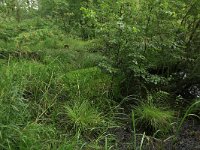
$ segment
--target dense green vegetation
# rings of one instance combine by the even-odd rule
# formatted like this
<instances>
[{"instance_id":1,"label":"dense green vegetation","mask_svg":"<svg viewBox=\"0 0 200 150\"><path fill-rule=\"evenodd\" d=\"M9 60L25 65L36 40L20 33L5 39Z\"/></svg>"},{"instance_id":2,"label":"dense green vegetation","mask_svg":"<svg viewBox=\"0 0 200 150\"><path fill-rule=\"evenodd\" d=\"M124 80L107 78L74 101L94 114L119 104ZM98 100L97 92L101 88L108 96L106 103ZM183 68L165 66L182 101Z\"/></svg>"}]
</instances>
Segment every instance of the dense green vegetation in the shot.
<instances>
[{"instance_id":1,"label":"dense green vegetation","mask_svg":"<svg viewBox=\"0 0 200 150\"><path fill-rule=\"evenodd\" d=\"M137 149L166 149L165 145L176 148L177 141L183 125L187 120L199 118L200 112L199 106L200 100L200 0L194 0L87 0L83 1L78 0L0 0L0 149L4 150L11 149L57 150L100 149L110 150Z\"/></svg>"}]
</instances>

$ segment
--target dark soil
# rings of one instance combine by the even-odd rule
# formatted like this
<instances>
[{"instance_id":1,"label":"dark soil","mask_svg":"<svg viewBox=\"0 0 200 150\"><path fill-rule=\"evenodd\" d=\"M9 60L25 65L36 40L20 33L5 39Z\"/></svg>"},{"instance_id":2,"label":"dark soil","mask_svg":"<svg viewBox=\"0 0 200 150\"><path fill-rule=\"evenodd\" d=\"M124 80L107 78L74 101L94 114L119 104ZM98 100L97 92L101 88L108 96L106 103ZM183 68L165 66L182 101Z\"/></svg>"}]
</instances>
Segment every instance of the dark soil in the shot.
<instances>
[{"instance_id":1,"label":"dark soil","mask_svg":"<svg viewBox=\"0 0 200 150\"><path fill-rule=\"evenodd\" d=\"M174 140L173 142L172 138L166 142L164 142L160 140L156 140L152 138L149 135L150 141L151 142L145 141L144 142L145 145L143 147L144 150L200 150L200 123L198 120L192 119L185 122L177 139L175 143L173 144ZM112 134L116 135L119 150L132 150L133 148L133 133L131 128L127 127L125 128L119 128L112 130ZM141 137L137 136L137 140L138 146L140 145ZM148 142L148 146L147 144Z\"/></svg>"},{"instance_id":2,"label":"dark soil","mask_svg":"<svg viewBox=\"0 0 200 150\"><path fill-rule=\"evenodd\" d=\"M174 146L174 149L177 150L200 150L200 122L196 120L189 120L184 124L177 141Z\"/></svg>"},{"instance_id":3,"label":"dark soil","mask_svg":"<svg viewBox=\"0 0 200 150\"><path fill-rule=\"evenodd\" d=\"M132 145L131 141L132 139L132 132L130 128L125 127L123 128L118 128L114 130L113 129L113 134L116 136L118 145L118 147L117 145L118 149L123 150L127 150L131 149Z\"/></svg>"}]
</instances>

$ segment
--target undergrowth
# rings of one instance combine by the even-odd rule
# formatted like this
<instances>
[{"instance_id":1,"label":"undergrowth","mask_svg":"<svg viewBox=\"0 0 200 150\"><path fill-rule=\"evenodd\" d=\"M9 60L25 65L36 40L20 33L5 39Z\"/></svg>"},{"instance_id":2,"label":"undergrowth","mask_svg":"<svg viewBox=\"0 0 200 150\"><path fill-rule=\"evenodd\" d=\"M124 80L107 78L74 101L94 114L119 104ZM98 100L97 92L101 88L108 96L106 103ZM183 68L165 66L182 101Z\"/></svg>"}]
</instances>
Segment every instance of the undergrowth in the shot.
<instances>
[{"instance_id":1,"label":"undergrowth","mask_svg":"<svg viewBox=\"0 0 200 150\"><path fill-rule=\"evenodd\" d=\"M160 69L158 64L162 58L155 59L152 50L152 58L148 58L151 63L145 66L146 60L145 55L130 52L125 60L122 48L129 50L132 46L127 46L126 40L121 43L125 47L120 47L116 40L107 41L101 39L83 40L63 31L48 20L40 20L28 19L22 23L17 23L11 19L9 26L5 22L1 22L0 27L0 131L0 149L18 149L22 150L29 149L53 150L100 149L110 150L114 149L142 149L148 146L150 147L157 142L163 143L172 137L178 137L185 120L190 116L199 118L199 100L191 104L186 111L178 109L179 101L183 102L183 98L173 91L169 91L175 87L165 88L179 72L171 75L165 75L171 71L164 68ZM111 52L114 50L120 50L117 54ZM154 71L157 66L157 75ZM128 62L133 62L132 66ZM198 76L198 71L194 74Z\"/></svg>"}]
</instances>

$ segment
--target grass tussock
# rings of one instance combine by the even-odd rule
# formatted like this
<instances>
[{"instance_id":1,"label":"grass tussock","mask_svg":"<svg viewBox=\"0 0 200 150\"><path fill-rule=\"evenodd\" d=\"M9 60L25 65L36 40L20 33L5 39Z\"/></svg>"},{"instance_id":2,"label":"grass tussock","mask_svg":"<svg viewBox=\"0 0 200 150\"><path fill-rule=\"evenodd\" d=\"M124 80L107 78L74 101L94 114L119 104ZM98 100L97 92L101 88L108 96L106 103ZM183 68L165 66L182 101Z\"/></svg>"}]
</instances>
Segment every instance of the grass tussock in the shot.
<instances>
[{"instance_id":1,"label":"grass tussock","mask_svg":"<svg viewBox=\"0 0 200 150\"><path fill-rule=\"evenodd\" d=\"M137 124L140 126L144 126L148 127L150 132L152 132L151 129L154 132L158 131L158 130L165 133L172 129L171 123L172 125L174 118L174 111L168 110L163 107L159 107L152 103L142 103L138 105L140 106L136 106L133 111L135 115Z\"/></svg>"},{"instance_id":2,"label":"grass tussock","mask_svg":"<svg viewBox=\"0 0 200 150\"><path fill-rule=\"evenodd\" d=\"M105 127L105 120L102 114L95 108L94 108L87 100L80 103L76 103L71 106L65 106L66 111L66 115L67 117L70 121L71 125L77 127L75 128L79 128L81 131L94 130L96 128L101 128Z\"/></svg>"}]
</instances>

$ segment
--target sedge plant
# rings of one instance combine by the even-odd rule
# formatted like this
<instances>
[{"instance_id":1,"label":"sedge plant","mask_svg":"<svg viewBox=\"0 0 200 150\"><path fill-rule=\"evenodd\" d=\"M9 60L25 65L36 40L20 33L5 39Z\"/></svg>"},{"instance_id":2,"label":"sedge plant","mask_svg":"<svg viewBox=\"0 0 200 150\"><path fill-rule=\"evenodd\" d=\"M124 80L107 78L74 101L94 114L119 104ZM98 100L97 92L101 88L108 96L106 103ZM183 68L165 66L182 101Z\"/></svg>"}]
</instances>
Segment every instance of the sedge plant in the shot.
<instances>
[{"instance_id":1,"label":"sedge plant","mask_svg":"<svg viewBox=\"0 0 200 150\"><path fill-rule=\"evenodd\" d=\"M170 127L171 122L172 123L174 116L172 115L174 115L173 111L169 110L165 110L165 109L161 107L157 107L156 105L151 102L148 103L142 102L140 105L135 107L134 110L135 116L137 119L137 124L142 124L144 126L148 127L154 131L161 130L159 131L165 132L169 131Z\"/></svg>"}]
</instances>

